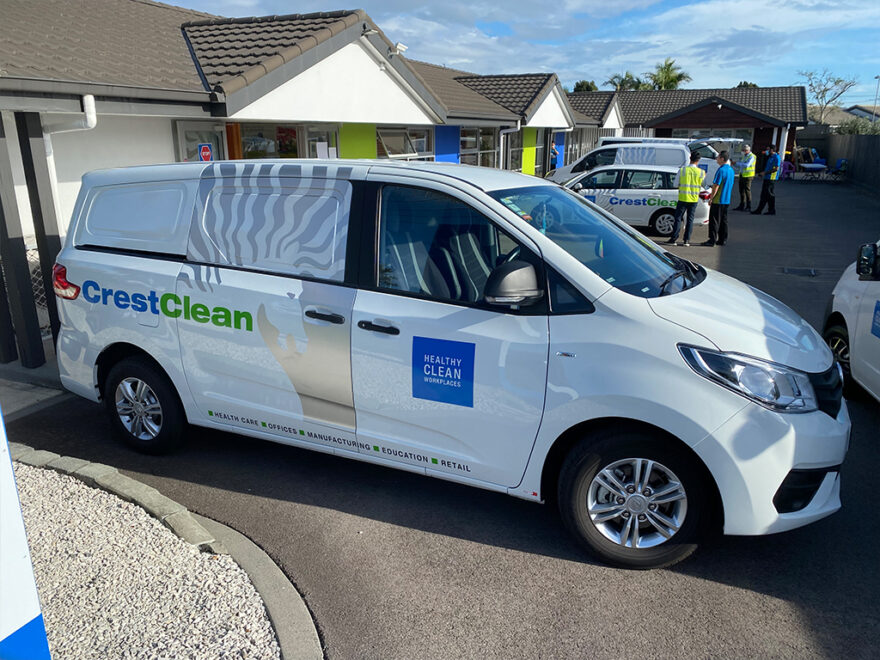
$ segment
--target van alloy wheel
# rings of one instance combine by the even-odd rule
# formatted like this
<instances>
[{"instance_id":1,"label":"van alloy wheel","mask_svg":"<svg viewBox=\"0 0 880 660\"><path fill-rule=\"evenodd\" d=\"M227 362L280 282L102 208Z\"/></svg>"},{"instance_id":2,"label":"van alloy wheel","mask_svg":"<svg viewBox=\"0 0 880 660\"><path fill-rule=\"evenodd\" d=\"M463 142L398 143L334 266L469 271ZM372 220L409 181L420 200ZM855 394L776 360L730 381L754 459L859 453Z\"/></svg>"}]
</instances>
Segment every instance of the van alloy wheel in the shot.
<instances>
[{"instance_id":1,"label":"van alloy wheel","mask_svg":"<svg viewBox=\"0 0 880 660\"><path fill-rule=\"evenodd\" d=\"M681 481L671 470L658 462L643 458L628 458L610 463L598 472L590 484L587 499L587 506L591 522L603 536L623 547L637 549L655 547L671 539L683 525L687 512L687 497Z\"/></svg>"},{"instance_id":2,"label":"van alloy wheel","mask_svg":"<svg viewBox=\"0 0 880 660\"><path fill-rule=\"evenodd\" d=\"M134 437L140 440L152 440L158 436L162 428L163 414L162 407L157 396L147 383L135 377L128 377L119 382L115 394L115 401L116 409L119 419L127 431Z\"/></svg>"},{"instance_id":3,"label":"van alloy wheel","mask_svg":"<svg viewBox=\"0 0 880 660\"><path fill-rule=\"evenodd\" d=\"M675 217L673 213L666 212L658 215L654 221L654 228L656 232L662 236L671 236L674 227Z\"/></svg>"}]
</instances>

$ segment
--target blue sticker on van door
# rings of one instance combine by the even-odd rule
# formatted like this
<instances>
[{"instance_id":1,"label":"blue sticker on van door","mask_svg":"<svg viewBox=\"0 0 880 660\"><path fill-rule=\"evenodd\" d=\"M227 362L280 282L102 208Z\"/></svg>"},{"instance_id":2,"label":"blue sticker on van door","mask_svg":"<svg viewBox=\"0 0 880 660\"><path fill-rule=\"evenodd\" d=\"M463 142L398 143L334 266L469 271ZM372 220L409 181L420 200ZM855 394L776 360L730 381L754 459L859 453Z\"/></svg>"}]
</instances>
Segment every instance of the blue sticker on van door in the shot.
<instances>
[{"instance_id":1,"label":"blue sticker on van door","mask_svg":"<svg viewBox=\"0 0 880 660\"><path fill-rule=\"evenodd\" d=\"M473 408L473 392L475 344L470 343L414 336L412 347L412 397L417 398Z\"/></svg>"},{"instance_id":2,"label":"blue sticker on van door","mask_svg":"<svg viewBox=\"0 0 880 660\"><path fill-rule=\"evenodd\" d=\"M875 305L873 318L871 330L872 334L880 338L880 301L877 301Z\"/></svg>"}]
</instances>

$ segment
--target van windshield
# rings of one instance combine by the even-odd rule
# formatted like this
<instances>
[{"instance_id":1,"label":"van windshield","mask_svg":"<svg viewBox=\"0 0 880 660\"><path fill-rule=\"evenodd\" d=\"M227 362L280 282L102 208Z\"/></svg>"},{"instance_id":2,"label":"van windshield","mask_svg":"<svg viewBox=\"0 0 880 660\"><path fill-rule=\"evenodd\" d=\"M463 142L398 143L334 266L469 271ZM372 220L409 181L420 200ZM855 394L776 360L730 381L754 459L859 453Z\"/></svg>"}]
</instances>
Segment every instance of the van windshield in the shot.
<instances>
[{"instance_id":1,"label":"van windshield","mask_svg":"<svg viewBox=\"0 0 880 660\"><path fill-rule=\"evenodd\" d=\"M536 186L494 191L488 193L523 220L541 232L609 284L632 295L649 298L675 293L698 283L705 277L705 272L695 265L667 252L623 223L604 214L578 195L558 186Z\"/></svg>"}]
</instances>

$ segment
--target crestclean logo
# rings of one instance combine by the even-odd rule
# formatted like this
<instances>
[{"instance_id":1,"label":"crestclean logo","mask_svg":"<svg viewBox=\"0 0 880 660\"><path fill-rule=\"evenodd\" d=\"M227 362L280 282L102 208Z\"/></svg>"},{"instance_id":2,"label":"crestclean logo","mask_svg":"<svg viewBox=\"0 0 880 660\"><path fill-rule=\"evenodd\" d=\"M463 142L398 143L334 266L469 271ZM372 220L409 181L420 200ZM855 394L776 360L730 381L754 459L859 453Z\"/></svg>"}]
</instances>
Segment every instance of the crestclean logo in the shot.
<instances>
[{"instance_id":1,"label":"crestclean logo","mask_svg":"<svg viewBox=\"0 0 880 660\"><path fill-rule=\"evenodd\" d=\"M232 328L249 332L253 330L253 319L249 312L234 310L221 306L210 307L201 303L193 303L188 295L182 298L175 293L167 292L160 295L155 291L130 293L120 289L104 288L91 279L82 284L82 296L88 303L108 305L112 303L120 310L130 309L136 312L145 312L164 315L171 318L181 318L203 324L210 323L216 326Z\"/></svg>"},{"instance_id":2,"label":"crestclean logo","mask_svg":"<svg viewBox=\"0 0 880 660\"><path fill-rule=\"evenodd\" d=\"M655 198L627 199L611 197L609 201L610 205L646 206L651 207L657 206L670 207L676 206L676 202Z\"/></svg>"}]
</instances>

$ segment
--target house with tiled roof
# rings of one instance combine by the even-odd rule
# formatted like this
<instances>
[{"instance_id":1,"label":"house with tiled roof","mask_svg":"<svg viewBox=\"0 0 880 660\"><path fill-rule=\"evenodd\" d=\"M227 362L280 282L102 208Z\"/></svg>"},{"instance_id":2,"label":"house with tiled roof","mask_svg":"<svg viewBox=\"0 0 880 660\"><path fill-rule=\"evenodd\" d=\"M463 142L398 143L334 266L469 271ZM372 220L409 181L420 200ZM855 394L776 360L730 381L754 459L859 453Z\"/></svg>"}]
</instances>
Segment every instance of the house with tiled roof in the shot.
<instances>
[{"instance_id":1,"label":"house with tiled roof","mask_svg":"<svg viewBox=\"0 0 880 660\"><path fill-rule=\"evenodd\" d=\"M693 138L716 137L737 138L760 149L772 143L777 145L784 141L789 152L793 147L795 130L808 124L805 88L801 87L764 87L766 88L690 89L606 92L587 92L569 95L570 104L579 112L608 113L610 107L616 106L622 131L648 131L655 137ZM740 146L734 146L734 157L739 153Z\"/></svg>"}]
</instances>

